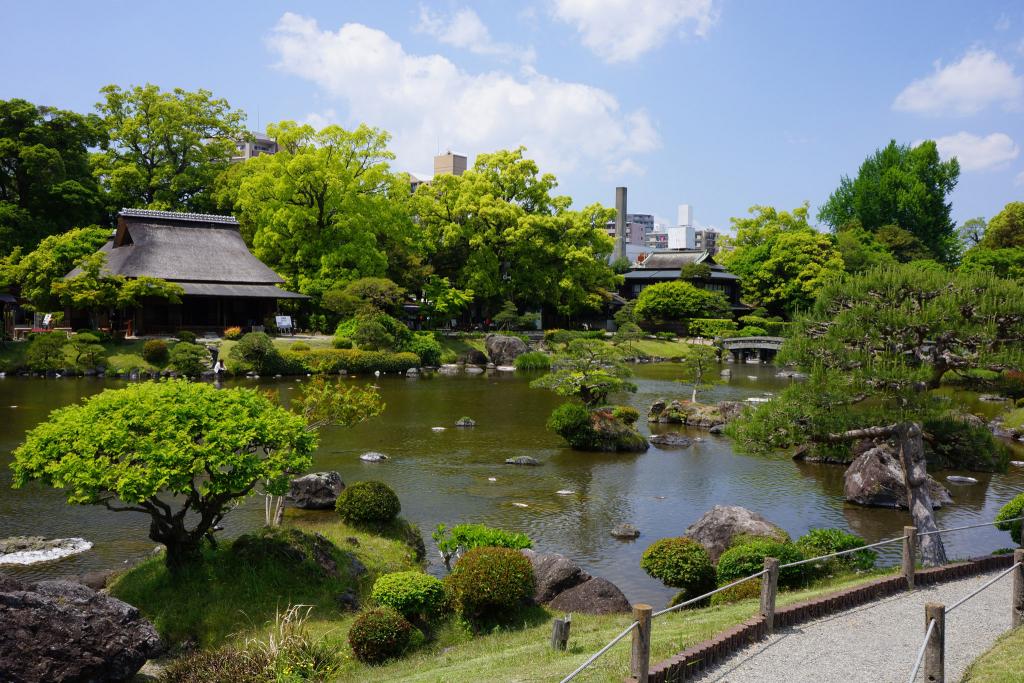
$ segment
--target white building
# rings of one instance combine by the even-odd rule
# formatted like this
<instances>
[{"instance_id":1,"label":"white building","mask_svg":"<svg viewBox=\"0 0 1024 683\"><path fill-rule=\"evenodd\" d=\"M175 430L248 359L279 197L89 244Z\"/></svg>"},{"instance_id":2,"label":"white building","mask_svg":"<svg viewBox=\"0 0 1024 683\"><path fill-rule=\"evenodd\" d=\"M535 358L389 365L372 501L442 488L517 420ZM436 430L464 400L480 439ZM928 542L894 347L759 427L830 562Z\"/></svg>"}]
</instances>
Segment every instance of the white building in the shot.
<instances>
[{"instance_id":1,"label":"white building","mask_svg":"<svg viewBox=\"0 0 1024 683\"><path fill-rule=\"evenodd\" d=\"M275 154L279 149L276 141L265 134L260 132L253 132L251 140L236 142L236 153L231 159L232 162L240 162L264 154Z\"/></svg>"}]
</instances>

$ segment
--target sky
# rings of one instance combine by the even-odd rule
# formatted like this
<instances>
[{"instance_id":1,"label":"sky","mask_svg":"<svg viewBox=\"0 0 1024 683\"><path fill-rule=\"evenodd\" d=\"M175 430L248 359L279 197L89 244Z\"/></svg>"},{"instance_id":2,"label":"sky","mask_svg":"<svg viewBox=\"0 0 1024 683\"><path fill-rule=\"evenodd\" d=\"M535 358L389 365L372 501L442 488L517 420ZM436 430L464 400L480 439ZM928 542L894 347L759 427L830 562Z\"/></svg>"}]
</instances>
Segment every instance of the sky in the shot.
<instances>
[{"instance_id":1,"label":"sky","mask_svg":"<svg viewBox=\"0 0 1024 683\"><path fill-rule=\"evenodd\" d=\"M433 155L448 150L469 156L522 145L579 208L596 201L612 206L615 186L629 187L629 212L654 214L660 223L675 224L678 204L690 203L697 224L724 229L755 204L790 209L809 201L813 216L844 175L854 175L865 157L892 139L905 144L933 138L944 157L957 156L963 169L952 199L955 220L993 216L1007 203L1024 197L1024 3L1017 1L841 0L540 0L521 2L303 2L239 1L151 3L105 1L50 3L5 1L5 31L0 46L0 99L18 98L77 111L92 111L102 86L154 83L164 88L208 89L247 113L252 130L284 119L351 127L363 122L391 133L396 169L430 175Z\"/></svg>"}]
</instances>

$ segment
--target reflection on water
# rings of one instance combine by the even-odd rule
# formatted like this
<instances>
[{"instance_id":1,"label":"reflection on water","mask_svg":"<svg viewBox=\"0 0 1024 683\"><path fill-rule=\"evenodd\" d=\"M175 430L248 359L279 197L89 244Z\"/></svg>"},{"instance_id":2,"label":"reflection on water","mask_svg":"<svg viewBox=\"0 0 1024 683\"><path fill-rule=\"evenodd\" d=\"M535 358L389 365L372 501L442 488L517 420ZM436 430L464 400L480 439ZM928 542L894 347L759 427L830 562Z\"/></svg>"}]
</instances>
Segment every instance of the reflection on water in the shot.
<instances>
[{"instance_id":1,"label":"reflection on water","mask_svg":"<svg viewBox=\"0 0 1024 683\"><path fill-rule=\"evenodd\" d=\"M702 440L685 449L652 449L643 454L586 454L564 449L559 438L544 429L545 419L559 399L545 391L529 389L526 378L499 375L424 378L382 377L376 380L387 406L383 416L355 428L325 430L314 464L315 469L337 469L346 482L372 478L388 482L401 495L403 514L420 525L430 549L433 572L442 572L428 534L439 523L480 522L530 534L539 550L561 552L578 560L590 573L612 579L632 600L663 604L673 593L639 570L640 554L652 540L679 533L715 504L740 504L765 515L796 537L813 527L843 527L873 541L898 535L909 517L905 512L854 507L842 501L842 467L794 462L786 456L754 457L735 455L727 439L688 429L688 435ZM63 504L60 494L37 486L10 491L9 455L27 429L45 417L48 411L120 382L99 380L30 380L10 378L0 381L0 412L6 427L0 434L0 536L35 534L53 537L82 535L95 543L93 550L57 563L14 571L31 576L66 575L114 565L152 550L143 517ZM974 475L980 482L972 486L950 486L957 503L938 512L939 526L956 526L991 519L1002 504L1024 488L1024 472L1017 468L1005 475ZM789 381L774 378L774 369L735 365L729 382L703 393L702 400L740 399L777 393ZM659 364L637 366L638 392L619 398L644 413L654 399L686 397L688 390L676 382L678 366ZM1008 535L990 528L952 534L947 546L952 557L976 554L1011 544ZM236 534L262 523L262 505L252 500L226 517L227 533ZM276 388L286 401L300 390L303 379L259 380L260 386ZM634 523L643 534L635 543L610 538L610 528L621 522ZM505 458L528 454L544 463L539 468L505 465ZM357 456L370 449L390 455L387 463L363 463ZM478 421L475 428L457 429L453 423L464 414ZM895 546L882 555L895 562L900 550ZM236 380L225 385L257 385L253 380Z\"/></svg>"}]
</instances>

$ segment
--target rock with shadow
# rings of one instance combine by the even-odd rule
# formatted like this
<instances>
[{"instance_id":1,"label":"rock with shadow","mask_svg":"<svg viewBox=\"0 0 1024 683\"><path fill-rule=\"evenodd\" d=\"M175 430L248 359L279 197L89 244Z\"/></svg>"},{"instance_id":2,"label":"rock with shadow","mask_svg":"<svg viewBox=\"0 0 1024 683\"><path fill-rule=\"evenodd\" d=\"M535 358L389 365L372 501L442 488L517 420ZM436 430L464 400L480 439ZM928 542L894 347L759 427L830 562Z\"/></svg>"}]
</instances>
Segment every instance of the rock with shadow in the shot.
<instances>
[{"instance_id":1,"label":"rock with shadow","mask_svg":"<svg viewBox=\"0 0 1024 683\"><path fill-rule=\"evenodd\" d=\"M292 480L286 499L288 505L296 508L320 510L325 509L334 509L338 497L341 493L345 486L339 473L334 471L314 472Z\"/></svg>"}]
</instances>

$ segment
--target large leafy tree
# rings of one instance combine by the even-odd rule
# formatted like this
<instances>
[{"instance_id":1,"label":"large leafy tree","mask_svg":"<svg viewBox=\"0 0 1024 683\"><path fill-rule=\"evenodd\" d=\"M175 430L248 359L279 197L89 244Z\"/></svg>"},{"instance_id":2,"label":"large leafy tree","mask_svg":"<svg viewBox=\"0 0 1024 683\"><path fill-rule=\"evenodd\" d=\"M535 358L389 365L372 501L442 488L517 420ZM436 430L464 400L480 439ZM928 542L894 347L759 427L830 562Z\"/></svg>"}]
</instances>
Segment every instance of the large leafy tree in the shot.
<instances>
[{"instance_id":1,"label":"large leafy tree","mask_svg":"<svg viewBox=\"0 0 1024 683\"><path fill-rule=\"evenodd\" d=\"M980 246L993 249L1024 247L1024 202L1011 202L1005 206L1003 210L991 219L984 230L983 237L979 242Z\"/></svg>"},{"instance_id":2,"label":"large leafy tree","mask_svg":"<svg viewBox=\"0 0 1024 683\"><path fill-rule=\"evenodd\" d=\"M473 168L460 176L444 175L418 188L411 204L424 233L429 261L435 273L460 290L471 290L481 315L493 314L508 300L523 309L543 309L568 316L598 309L607 301L608 292L620 281L607 262L614 245L602 228L615 212L596 204L579 211L571 210L569 197L551 195L558 183L552 174L541 174L536 163L525 157L523 148L478 155Z\"/></svg>"},{"instance_id":3,"label":"large leafy tree","mask_svg":"<svg viewBox=\"0 0 1024 683\"><path fill-rule=\"evenodd\" d=\"M17 246L30 251L42 239L73 226L98 222L102 216L97 186L90 171L88 149L104 141L104 132L98 118L38 105L19 99L0 101L0 254L7 254Z\"/></svg>"},{"instance_id":4,"label":"large leafy tree","mask_svg":"<svg viewBox=\"0 0 1024 683\"><path fill-rule=\"evenodd\" d=\"M261 488L276 496L285 493L290 478L308 469L317 443L316 428L328 424L352 425L380 413L383 406L375 389L329 384L321 379L310 383L296 413L283 408L262 392L239 388L217 390L212 385L181 380L143 383L118 390L107 390L76 405L58 409L26 435L25 441L14 453L12 465L15 488L34 480L65 490L68 503L102 505L111 510L143 513L150 517L149 538L166 546L166 564L175 572L198 558L204 538L211 538L218 524L236 502Z\"/></svg>"},{"instance_id":5,"label":"large leafy tree","mask_svg":"<svg viewBox=\"0 0 1024 683\"><path fill-rule=\"evenodd\" d=\"M865 230L857 220L853 220L837 230L835 234L836 240L836 246L842 258L845 269L850 273L859 273L875 267L895 264L896 260L887 246L878 240L875 235Z\"/></svg>"},{"instance_id":6,"label":"large leafy tree","mask_svg":"<svg viewBox=\"0 0 1024 683\"><path fill-rule=\"evenodd\" d=\"M385 132L362 125L350 131L334 124L319 130L287 121L268 126L267 132L278 141L279 153L249 159L239 170L231 172L220 190L220 201L233 204L256 255L301 292L319 299L327 291L341 289L352 280L364 277L389 277L404 286L416 283L423 270L418 257L420 250L407 207L409 188L406 176L394 173L389 166L394 157L387 147L389 137Z\"/></svg>"},{"instance_id":7,"label":"large leafy tree","mask_svg":"<svg viewBox=\"0 0 1024 683\"><path fill-rule=\"evenodd\" d=\"M746 447L785 446L808 442L835 443L864 438L879 438L894 441L904 463L912 513L920 531L935 530L926 486L922 422L944 408L927 389L936 387L947 372L966 374L979 369L999 372L1024 368L1024 287L988 273L954 273L941 269L905 265L877 269L828 284L782 348L779 360L799 365L812 373L811 382L795 385L736 426L736 434ZM945 557L935 535L922 538L925 559L939 564Z\"/></svg>"},{"instance_id":8,"label":"large leafy tree","mask_svg":"<svg viewBox=\"0 0 1024 683\"><path fill-rule=\"evenodd\" d=\"M777 210L768 206L751 207L749 218L731 218L736 237L727 239L732 248L723 252L720 258L726 267L741 278L745 299L767 309L774 315L789 315L810 305L821 288L844 270L843 260L831 237L815 230L808 222L808 205L804 204L790 212Z\"/></svg>"},{"instance_id":9,"label":"large leafy tree","mask_svg":"<svg viewBox=\"0 0 1024 683\"><path fill-rule=\"evenodd\" d=\"M930 257L945 263L954 261L958 253L956 226L951 217L951 204L946 200L957 184L960 169L957 160L941 161L934 141L924 141L916 146L900 145L893 139L887 146L876 151L865 159L854 178L844 176L836 190L820 208L818 218L837 230L855 218L869 232L876 233L886 226L896 226L910 233L930 252Z\"/></svg>"},{"instance_id":10,"label":"large leafy tree","mask_svg":"<svg viewBox=\"0 0 1024 683\"><path fill-rule=\"evenodd\" d=\"M77 228L43 239L35 249L23 257L20 250L16 250L0 263L3 274L1 278L19 287L21 295L30 307L38 311L54 310L60 302L52 290L53 285L58 282L86 257L95 253L109 238L110 230L94 226Z\"/></svg>"},{"instance_id":11,"label":"large leafy tree","mask_svg":"<svg viewBox=\"0 0 1024 683\"><path fill-rule=\"evenodd\" d=\"M975 221L975 228L971 231L976 239L975 243L964 255L959 269L968 272L989 271L1001 277L1024 279L1024 202L1011 202L986 225L982 219L974 219L966 222L965 227Z\"/></svg>"},{"instance_id":12,"label":"large leafy tree","mask_svg":"<svg viewBox=\"0 0 1024 683\"><path fill-rule=\"evenodd\" d=\"M227 167L239 141L246 137L244 112L232 109L226 100L214 98L211 92L202 89L192 92L179 88L165 92L153 83L124 89L112 84L101 89L102 100L96 107L110 141L92 159L94 174L106 192L109 209L113 212L122 207L191 211L209 211L215 206L211 192L215 179Z\"/></svg>"},{"instance_id":13,"label":"large leafy tree","mask_svg":"<svg viewBox=\"0 0 1024 683\"><path fill-rule=\"evenodd\" d=\"M729 313L729 302L721 292L705 290L683 280L675 280L655 284L644 288L637 298L633 313L639 319L654 322L666 322L679 321L692 318L720 317Z\"/></svg>"}]
</instances>

